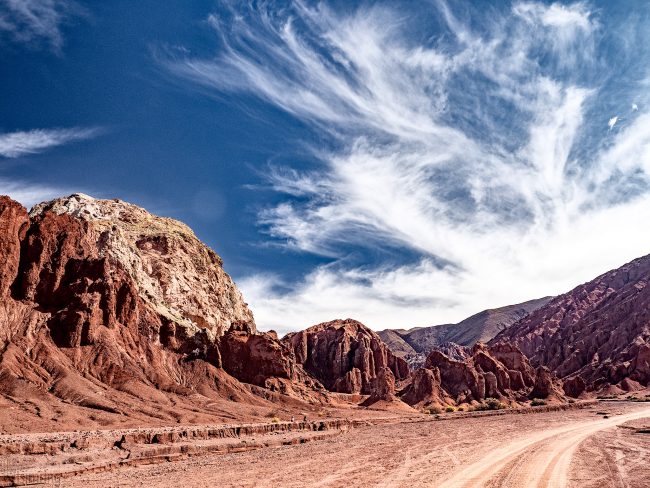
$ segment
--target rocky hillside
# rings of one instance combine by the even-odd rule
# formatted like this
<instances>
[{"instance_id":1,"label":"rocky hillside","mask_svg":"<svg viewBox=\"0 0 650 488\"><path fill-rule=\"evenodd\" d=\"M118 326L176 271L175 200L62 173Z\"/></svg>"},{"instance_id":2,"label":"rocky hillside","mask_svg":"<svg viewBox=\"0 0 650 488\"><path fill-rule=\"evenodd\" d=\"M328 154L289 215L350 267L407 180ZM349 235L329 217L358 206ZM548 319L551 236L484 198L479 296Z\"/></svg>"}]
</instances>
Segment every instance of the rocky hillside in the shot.
<instances>
[{"instance_id":1,"label":"rocky hillside","mask_svg":"<svg viewBox=\"0 0 650 488\"><path fill-rule=\"evenodd\" d=\"M468 318L456 324L447 324L429 327L424 327L409 329L389 329L377 332L382 339L396 355L405 359L414 368L420 367L425 361L428 354L435 348L445 343L453 343L458 345L471 347L478 342L487 342L504 330L533 311L549 302L551 296L539 299L532 300L518 304L483 311Z\"/></svg>"},{"instance_id":2,"label":"rocky hillside","mask_svg":"<svg viewBox=\"0 0 650 488\"><path fill-rule=\"evenodd\" d=\"M216 254L198 240L188 227L174 220L153 216L143 209L118 200L97 200L81 194L35 206L29 214L21 205L5 197L0 197L0 352L0 397L16 407L9 413L30 422L59 422L64 425L154 421L164 422L199 421L243 415L252 408L272 406L267 400L278 392L289 394L287 398L317 400L323 387L296 362L292 350L270 334L257 334L253 315Z\"/></svg>"},{"instance_id":3,"label":"rocky hillside","mask_svg":"<svg viewBox=\"0 0 650 488\"><path fill-rule=\"evenodd\" d=\"M403 401L417 407L466 405L468 406L483 403L488 399L494 402L493 408L524 403L533 399L544 399L548 401L564 401L564 393L561 382L544 367L533 368L528 360L516 347L506 344L488 346L482 343L477 343L471 349L456 346L456 351L449 343L444 351L435 349L429 354L423 368L416 370L410 384L400 394Z\"/></svg>"},{"instance_id":4,"label":"rocky hillside","mask_svg":"<svg viewBox=\"0 0 650 488\"><path fill-rule=\"evenodd\" d=\"M545 365L577 390L585 388L596 390L612 385L628 390L648 385L650 381L650 284L650 255L635 260L557 297L497 336L492 342L497 343L507 342L518 346L530 359L533 365Z\"/></svg>"},{"instance_id":5,"label":"rocky hillside","mask_svg":"<svg viewBox=\"0 0 650 488\"><path fill-rule=\"evenodd\" d=\"M345 393L356 393L371 394L378 379L387 370L391 372L395 380L399 381L409 377L409 368L405 361L394 355L377 334L359 322L351 319L345 319L319 324L300 332L287 335L282 341L291 346L298 362L312 375L320 381L328 390Z\"/></svg>"},{"instance_id":6,"label":"rocky hillside","mask_svg":"<svg viewBox=\"0 0 650 488\"><path fill-rule=\"evenodd\" d=\"M14 297L33 301L48 307L47 300L65 301L66 297L57 295L67 294L69 299L81 289L66 290L66 285L79 283L90 262L94 265L96 274L105 271L98 268L118 269L131 280L137 297L165 321L174 324L174 331L167 331L191 337L202 334L213 340L221 336L235 324L251 333L256 331L253 315L230 277L223 270L221 260L213 251L199 241L187 226L171 219L153 216L140 207L116 200L96 200L82 194L34 206L29 215L30 225L24 240L21 270L14 285ZM81 345L81 330L74 341L66 341L61 337L61 345ZM54 335L59 337L66 333L54 330Z\"/></svg>"}]
</instances>

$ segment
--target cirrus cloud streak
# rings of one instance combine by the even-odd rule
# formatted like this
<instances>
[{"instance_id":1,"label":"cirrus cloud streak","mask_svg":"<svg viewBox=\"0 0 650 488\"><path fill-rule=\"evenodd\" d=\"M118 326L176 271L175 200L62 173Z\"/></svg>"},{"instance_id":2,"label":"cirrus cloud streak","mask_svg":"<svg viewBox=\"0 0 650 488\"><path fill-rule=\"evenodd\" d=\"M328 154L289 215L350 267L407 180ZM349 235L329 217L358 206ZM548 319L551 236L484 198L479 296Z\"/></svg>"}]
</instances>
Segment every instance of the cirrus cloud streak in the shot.
<instances>
[{"instance_id":1,"label":"cirrus cloud streak","mask_svg":"<svg viewBox=\"0 0 650 488\"><path fill-rule=\"evenodd\" d=\"M64 128L60 129L34 129L26 131L18 131L7 133L0 133L0 156L7 158L16 158L25 155L38 153L51 148L67 144L73 142L92 138L97 136L102 130L95 128Z\"/></svg>"},{"instance_id":2,"label":"cirrus cloud streak","mask_svg":"<svg viewBox=\"0 0 650 488\"><path fill-rule=\"evenodd\" d=\"M601 49L606 39L602 20L587 2L568 4L516 3L510 8L478 13L467 3L462 10L440 1L397 13L389 4L337 12L323 4L294 3L292 8L276 9L270 3L260 10L232 10L230 16L211 16L208 21L220 35L220 47L215 59L170 59L169 68L177 75L220 93L246 91L298 118L332 141L335 150L313 147L313 154L320 162L320 169L274 168L267 177L271 187L286 196L283 202L260 213L260 222L271 236L293 249L329 257L332 263L309 270L299 282L285 283L281 277L262 274L246 277L240 282L261 326L288 330L335 317L353 316L375 327L403 327L455 321L481 309L557 293L648 251L649 234L642 222L650 218L650 117L643 82L602 75L604 64L615 70L631 56ZM419 257L400 263L350 258L378 248L405 250ZM636 110L627 109L624 120L608 131L609 109L614 102L624 110L634 101ZM649 60L647 48L637 48L636 59Z\"/></svg>"}]
</instances>

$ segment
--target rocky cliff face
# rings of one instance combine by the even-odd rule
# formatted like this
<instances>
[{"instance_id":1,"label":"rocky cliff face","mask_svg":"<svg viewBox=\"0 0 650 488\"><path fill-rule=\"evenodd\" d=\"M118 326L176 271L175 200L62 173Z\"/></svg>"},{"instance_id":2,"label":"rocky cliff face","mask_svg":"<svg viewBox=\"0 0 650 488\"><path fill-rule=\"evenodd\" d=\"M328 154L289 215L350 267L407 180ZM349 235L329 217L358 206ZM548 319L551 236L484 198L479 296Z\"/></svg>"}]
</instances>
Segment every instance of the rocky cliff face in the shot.
<instances>
[{"instance_id":1,"label":"rocky cliff face","mask_svg":"<svg viewBox=\"0 0 650 488\"><path fill-rule=\"evenodd\" d=\"M505 342L515 344L528 356L533 364L546 366L558 376L566 379L567 388L575 395L586 389L594 390L616 384L624 390L648 385L650 381L650 266L650 256L645 256L598 277L551 301L497 336L492 343Z\"/></svg>"},{"instance_id":2,"label":"rocky cliff face","mask_svg":"<svg viewBox=\"0 0 650 488\"><path fill-rule=\"evenodd\" d=\"M219 340L223 368L226 372L243 382L263 387L271 391L276 391L284 394L308 399L312 397L314 392L324 392L325 388L319 381L310 376L296 359L294 353L289 345L278 340L273 334L265 333L251 334L245 331L237 330L231 330Z\"/></svg>"},{"instance_id":3,"label":"rocky cliff face","mask_svg":"<svg viewBox=\"0 0 650 488\"><path fill-rule=\"evenodd\" d=\"M254 334L255 326L252 314L232 280L223 269L221 259L210 249L199 241L187 226L177 221L152 215L140 207L116 200L97 200L84 195L74 195L35 206L29 214L31 224L25 244L25 270L16 289L20 298L43 301L45 293L59 290L70 260L94 260L125 273L133 281L138 297L164 318L184 328L188 335L204 332L212 338L220 337L234 324ZM43 269L53 265L56 269Z\"/></svg>"},{"instance_id":4,"label":"rocky cliff face","mask_svg":"<svg viewBox=\"0 0 650 488\"><path fill-rule=\"evenodd\" d=\"M36 206L30 213L7 197L0 198L0 259L5 263L0 270L0 394L33 408L38 417L50 416L54 419L90 408L94 416L113 413L113 418L139 418L175 421L198 419L265 404L261 397L269 397L269 393L256 390L256 385L287 393L299 391L300 397L323 388L296 363L292 351L270 334L257 334L253 317L236 286L222 268L220 257L198 240L187 226L170 219L153 216L139 207L115 200L97 200L84 195L74 195Z\"/></svg>"},{"instance_id":5,"label":"rocky cliff face","mask_svg":"<svg viewBox=\"0 0 650 488\"><path fill-rule=\"evenodd\" d=\"M402 400L414 406L476 404L490 398L499 400L506 405L523 402L535 398L561 401L565 397L559 382L549 371L542 368L535 370L524 355L516 347L506 344L501 344L490 347L482 343L477 343L468 353L464 348L462 355L448 345L445 350L455 353L456 360L441 350L433 350L427 358L424 367L414 373L411 383L401 393Z\"/></svg>"},{"instance_id":6,"label":"rocky cliff face","mask_svg":"<svg viewBox=\"0 0 650 488\"><path fill-rule=\"evenodd\" d=\"M72 196L35 206L30 213L20 244L19 264L11 288L11 297L22 302L35 304L38 310L48 314L47 323L51 337L58 347L66 348L104 344L110 337L128 330L145 337L147 344L161 345L175 352L205 359L218 368L222 365L216 340L233 326L249 333L256 332L253 316L231 279L223 270L218 256L198 240L189 228L173 220L154 216L140 208L120 201L96 200L84 195Z\"/></svg>"},{"instance_id":7,"label":"rocky cliff face","mask_svg":"<svg viewBox=\"0 0 650 488\"><path fill-rule=\"evenodd\" d=\"M387 379L381 382L382 388L387 384L407 378L409 374L408 366L404 360L395 356L374 332L359 322L349 319L319 324L300 332L289 335L283 339L293 350L297 360L310 374L316 378L329 390L344 393L358 393L371 394L376 389L377 379L386 368L393 374L395 380Z\"/></svg>"}]
</instances>

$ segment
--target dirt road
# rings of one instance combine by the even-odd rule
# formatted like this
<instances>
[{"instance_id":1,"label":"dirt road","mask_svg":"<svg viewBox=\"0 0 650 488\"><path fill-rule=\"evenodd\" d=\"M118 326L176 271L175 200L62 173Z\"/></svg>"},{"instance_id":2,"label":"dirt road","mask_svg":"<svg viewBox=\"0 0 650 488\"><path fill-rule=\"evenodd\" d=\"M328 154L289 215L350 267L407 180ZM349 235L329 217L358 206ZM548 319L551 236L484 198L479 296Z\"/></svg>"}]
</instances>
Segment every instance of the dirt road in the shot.
<instances>
[{"instance_id":1,"label":"dirt road","mask_svg":"<svg viewBox=\"0 0 650 488\"><path fill-rule=\"evenodd\" d=\"M586 421L573 425L569 425L539 433L531 433L506 446L493 451L479 461L461 469L451 478L440 484L440 488L469 488L490 486L508 488L564 488L569 486L569 470L574 453L581 443L598 432L609 429L633 420L650 417L650 407L640 411L608 418L602 418Z\"/></svg>"}]
</instances>

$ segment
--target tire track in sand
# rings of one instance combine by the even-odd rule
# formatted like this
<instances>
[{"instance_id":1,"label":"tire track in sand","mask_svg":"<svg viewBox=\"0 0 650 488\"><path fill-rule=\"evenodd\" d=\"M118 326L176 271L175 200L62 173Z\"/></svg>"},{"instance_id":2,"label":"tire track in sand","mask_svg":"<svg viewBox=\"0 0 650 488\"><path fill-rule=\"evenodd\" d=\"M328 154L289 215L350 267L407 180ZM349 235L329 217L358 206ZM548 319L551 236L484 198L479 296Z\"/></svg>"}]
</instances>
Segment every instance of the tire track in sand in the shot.
<instances>
[{"instance_id":1,"label":"tire track in sand","mask_svg":"<svg viewBox=\"0 0 650 488\"><path fill-rule=\"evenodd\" d=\"M529 435L522 439L517 439L505 447L495 449L480 460L459 470L450 478L439 484L439 488L469 488L490 487L513 488L565 488L568 484L568 476L572 457L580 443L597 432L614 427L625 422L650 416L650 407L641 411L609 418L596 419L543 432Z\"/></svg>"}]
</instances>

